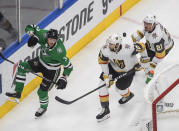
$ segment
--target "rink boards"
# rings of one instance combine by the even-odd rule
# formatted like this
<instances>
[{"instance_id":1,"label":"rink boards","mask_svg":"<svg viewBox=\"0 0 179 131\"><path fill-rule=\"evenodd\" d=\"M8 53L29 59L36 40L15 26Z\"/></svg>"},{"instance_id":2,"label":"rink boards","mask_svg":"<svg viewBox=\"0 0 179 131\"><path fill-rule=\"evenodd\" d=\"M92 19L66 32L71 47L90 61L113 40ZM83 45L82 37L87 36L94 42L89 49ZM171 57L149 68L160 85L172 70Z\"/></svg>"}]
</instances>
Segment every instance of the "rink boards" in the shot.
<instances>
[{"instance_id":1,"label":"rink boards","mask_svg":"<svg viewBox=\"0 0 179 131\"><path fill-rule=\"evenodd\" d=\"M129 9L136 4L139 0L104 0L100 1L88 0L82 1L72 0L70 7L63 10L59 14L54 11L55 13L50 16L56 17L52 22L48 21L50 19L46 19L41 23L50 24L45 27L47 29L54 28L59 30L61 40L63 41L67 50L67 56L70 58L74 56L77 53L85 46L107 28L116 20ZM26 42L12 55L8 59L12 60L16 62L20 60L26 61L37 56L38 56L40 50L39 46L33 49L27 47ZM2 74L2 92L6 92L6 91L10 90L11 83L12 79L11 75L12 71L12 65L4 61L4 62L0 64L0 74ZM27 95L40 85L41 79L37 77L35 79L33 75L29 74L27 76L26 85L23 91L21 100L27 96ZM13 108L16 104L5 100L1 93L0 98L0 118L2 117Z\"/></svg>"}]
</instances>

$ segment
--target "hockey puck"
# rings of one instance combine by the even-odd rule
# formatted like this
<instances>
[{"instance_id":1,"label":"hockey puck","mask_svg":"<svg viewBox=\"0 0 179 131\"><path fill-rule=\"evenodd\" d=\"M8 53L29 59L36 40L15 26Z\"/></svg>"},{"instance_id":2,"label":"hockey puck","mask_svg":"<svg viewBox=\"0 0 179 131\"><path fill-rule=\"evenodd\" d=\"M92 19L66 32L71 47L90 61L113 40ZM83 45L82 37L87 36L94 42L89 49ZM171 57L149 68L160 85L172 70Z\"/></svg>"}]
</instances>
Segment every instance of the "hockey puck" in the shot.
<instances>
[{"instance_id":1,"label":"hockey puck","mask_svg":"<svg viewBox=\"0 0 179 131\"><path fill-rule=\"evenodd\" d=\"M125 31L123 34L123 37L127 37L125 36L127 35Z\"/></svg>"}]
</instances>

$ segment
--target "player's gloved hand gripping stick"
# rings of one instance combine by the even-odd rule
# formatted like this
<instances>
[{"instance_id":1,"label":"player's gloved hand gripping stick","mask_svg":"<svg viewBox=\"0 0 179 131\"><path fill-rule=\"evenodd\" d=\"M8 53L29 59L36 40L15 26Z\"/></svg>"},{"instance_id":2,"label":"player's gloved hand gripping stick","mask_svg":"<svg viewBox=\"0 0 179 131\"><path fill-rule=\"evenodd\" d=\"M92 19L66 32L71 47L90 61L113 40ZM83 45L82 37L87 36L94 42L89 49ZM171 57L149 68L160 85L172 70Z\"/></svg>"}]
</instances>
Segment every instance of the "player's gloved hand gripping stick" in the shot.
<instances>
[{"instance_id":1,"label":"player's gloved hand gripping stick","mask_svg":"<svg viewBox=\"0 0 179 131\"><path fill-rule=\"evenodd\" d=\"M70 104L71 104L77 101L90 94L103 87L107 85L105 84L102 85L96 88L91 91L90 91L83 95L71 101L68 101L64 100L57 96L55 98L58 102L69 105ZM120 79L123 78L135 72L136 71L132 69L132 70L129 71L129 72L122 74L116 78Z\"/></svg>"}]
</instances>

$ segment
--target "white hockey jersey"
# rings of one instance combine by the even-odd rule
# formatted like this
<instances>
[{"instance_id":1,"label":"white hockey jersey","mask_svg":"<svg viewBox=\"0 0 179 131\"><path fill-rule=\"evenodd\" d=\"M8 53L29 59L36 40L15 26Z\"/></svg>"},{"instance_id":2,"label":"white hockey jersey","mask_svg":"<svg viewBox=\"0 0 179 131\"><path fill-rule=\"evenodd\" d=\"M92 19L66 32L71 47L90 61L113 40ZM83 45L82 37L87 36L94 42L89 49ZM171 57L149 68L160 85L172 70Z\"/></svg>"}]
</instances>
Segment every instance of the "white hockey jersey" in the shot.
<instances>
[{"instance_id":1,"label":"white hockey jersey","mask_svg":"<svg viewBox=\"0 0 179 131\"><path fill-rule=\"evenodd\" d=\"M123 44L121 50L118 52L117 53L110 50L108 46L109 45L104 45L100 50L99 56L98 59L99 65L100 63L102 67L102 71L107 75L109 75L109 71L108 64L110 63L113 69L117 72L127 72L135 67L135 66L138 62L136 55L133 55L132 57L132 52L134 51L134 47L133 44Z\"/></svg>"},{"instance_id":2,"label":"white hockey jersey","mask_svg":"<svg viewBox=\"0 0 179 131\"><path fill-rule=\"evenodd\" d=\"M171 49L172 48L174 44L173 40L172 40L170 35L166 29L166 28L162 26L159 22L157 22L155 28L152 32L148 32L144 30L144 29L140 31L141 30L137 30L137 32L133 33L131 37L132 37L133 42L138 42L144 37L146 38L146 42L148 46L148 48L156 53L155 56L156 57L161 59L161 58L165 57L166 53L167 53L166 51Z\"/></svg>"}]
</instances>

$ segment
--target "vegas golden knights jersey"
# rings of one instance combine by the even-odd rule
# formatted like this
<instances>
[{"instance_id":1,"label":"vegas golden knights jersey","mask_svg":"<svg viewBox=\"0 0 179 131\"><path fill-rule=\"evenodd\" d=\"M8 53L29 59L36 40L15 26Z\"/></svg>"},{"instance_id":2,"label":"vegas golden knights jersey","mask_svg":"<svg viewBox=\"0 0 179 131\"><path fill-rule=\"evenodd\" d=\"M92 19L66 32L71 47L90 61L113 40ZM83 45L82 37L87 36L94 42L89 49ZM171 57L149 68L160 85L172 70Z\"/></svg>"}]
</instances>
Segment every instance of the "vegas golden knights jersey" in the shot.
<instances>
[{"instance_id":1,"label":"vegas golden knights jersey","mask_svg":"<svg viewBox=\"0 0 179 131\"><path fill-rule=\"evenodd\" d=\"M127 72L132 69L133 69L136 64L138 63L136 55L132 55L133 51L134 51L134 47L133 44L122 44L122 47L120 51L118 52L114 52L109 49L108 45L104 45L100 50L98 59L99 65L100 63L102 67L102 71L107 75L109 74L109 69L107 65L108 64L110 63L113 69L117 72Z\"/></svg>"}]
</instances>

